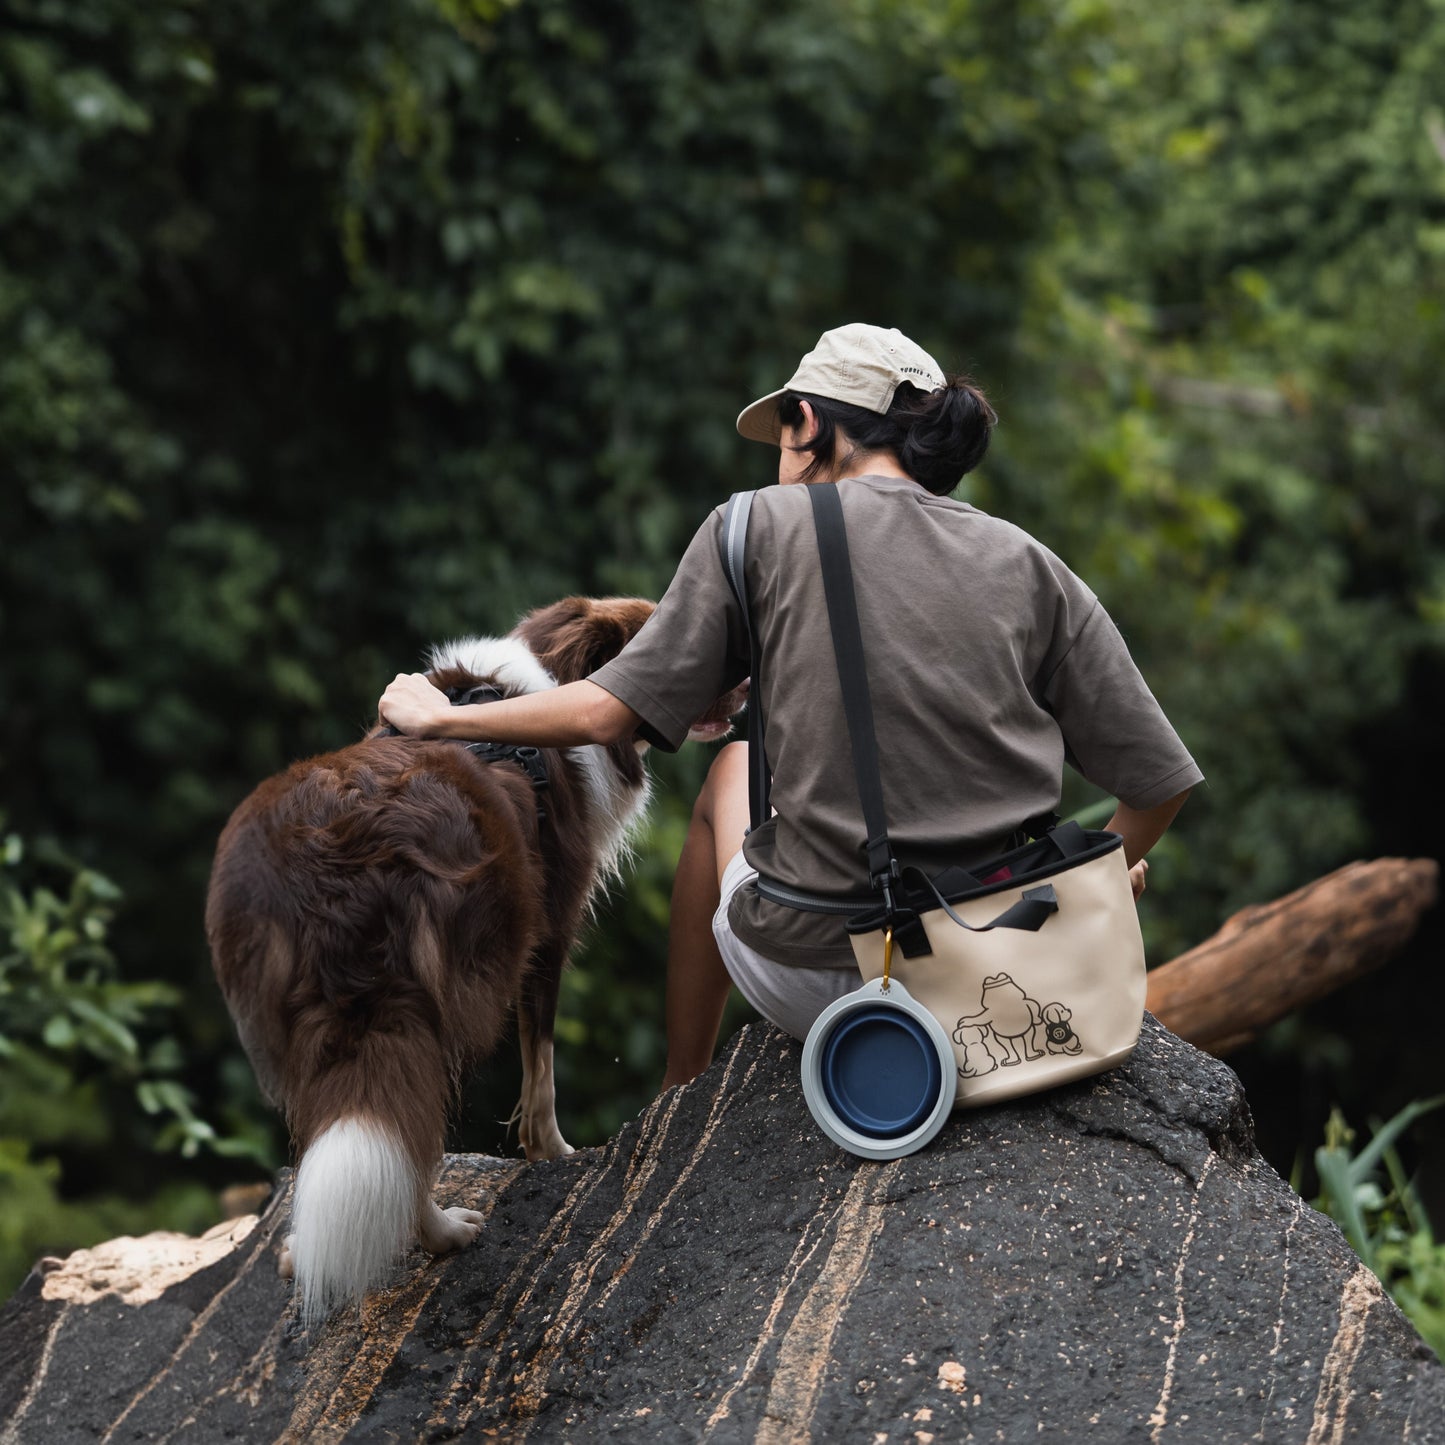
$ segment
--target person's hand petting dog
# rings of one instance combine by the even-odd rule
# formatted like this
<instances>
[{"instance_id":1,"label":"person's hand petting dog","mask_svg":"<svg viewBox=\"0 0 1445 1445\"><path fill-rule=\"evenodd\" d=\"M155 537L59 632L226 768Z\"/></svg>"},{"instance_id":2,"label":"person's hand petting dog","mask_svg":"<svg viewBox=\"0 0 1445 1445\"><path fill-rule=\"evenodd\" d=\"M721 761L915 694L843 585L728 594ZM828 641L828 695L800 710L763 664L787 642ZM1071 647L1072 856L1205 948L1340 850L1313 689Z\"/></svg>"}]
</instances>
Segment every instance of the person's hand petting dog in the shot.
<instances>
[{"instance_id":1,"label":"person's hand petting dog","mask_svg":"<svg viewBox=\"0 0 1445 1445\"><path fill-rule=\"evenodd\" d=\"M426 737L434 726L438 715L444 715L450 706L448 698L421 674L398 674L380 699L379 712L382 719L403 734L416 737Z\"/></svg>"}]
</instances>

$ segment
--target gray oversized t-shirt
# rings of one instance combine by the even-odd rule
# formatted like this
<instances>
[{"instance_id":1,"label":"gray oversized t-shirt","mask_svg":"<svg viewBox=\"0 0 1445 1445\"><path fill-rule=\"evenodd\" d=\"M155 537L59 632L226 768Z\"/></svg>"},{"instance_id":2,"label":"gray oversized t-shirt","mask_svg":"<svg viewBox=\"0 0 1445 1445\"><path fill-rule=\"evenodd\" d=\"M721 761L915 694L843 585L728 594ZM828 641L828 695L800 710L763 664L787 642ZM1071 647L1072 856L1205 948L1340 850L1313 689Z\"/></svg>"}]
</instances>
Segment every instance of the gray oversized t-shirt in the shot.
<instances>
[{"instance_id":1,"label":"gray oversized t-shirt","mask_svg":"<svg viewBox=\"0 0 1445 1445\"><path fill-rule=\"evenodd\" d=\"M874 710L889 832L899 859L931 869L979 861L1002 848L1022 822L1057 808L1065 760L1098 786L1135 808L1154 807L1203 777L1162 712L1098 599L1058 558L1018 527L902 478L869 476L839 482ZM762 643L762 687L774 817L748 836L743 850L752 866L783 883L817 893L867 893L863 824L831 639L811 508L803 486L769 487L755 495L747 536L747 590ZM591 678L643 717L643 735L670 751L681 745L692 721L749 672L747 637L717 550L721 507L698 530L656 612L622 653ZM729 915L735 934L768 958L801 966L853 966L841 919L771 904L749 886L736 895Z\"/></svg>"}]
</instances>

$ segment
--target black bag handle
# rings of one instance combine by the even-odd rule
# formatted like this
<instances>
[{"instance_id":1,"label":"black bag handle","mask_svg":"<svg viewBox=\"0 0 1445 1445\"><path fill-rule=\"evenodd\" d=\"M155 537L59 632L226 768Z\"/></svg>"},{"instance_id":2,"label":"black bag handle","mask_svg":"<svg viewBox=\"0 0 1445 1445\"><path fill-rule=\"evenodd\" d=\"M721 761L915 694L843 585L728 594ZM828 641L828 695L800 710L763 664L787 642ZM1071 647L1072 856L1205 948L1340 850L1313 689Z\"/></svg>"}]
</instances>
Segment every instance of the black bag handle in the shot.
<instances>
[{"instance_id":1,"label":"black bag handle","mask_svg":"<svg viewBox=\"0 0 1445 1445\"><path fill-rule=\"evenodd\" d=\"M1046 883L1024 890L1020 898L985 925L972 925L966 922L947 901L932 879L920 868L910 867L903 870L905 879L916 879L954 923L972 932L982 932L1000 928L1006 928L1037 932L1050 917L1058 911L1059 904L1053 883Z\"/></svg>"}]
</instances>

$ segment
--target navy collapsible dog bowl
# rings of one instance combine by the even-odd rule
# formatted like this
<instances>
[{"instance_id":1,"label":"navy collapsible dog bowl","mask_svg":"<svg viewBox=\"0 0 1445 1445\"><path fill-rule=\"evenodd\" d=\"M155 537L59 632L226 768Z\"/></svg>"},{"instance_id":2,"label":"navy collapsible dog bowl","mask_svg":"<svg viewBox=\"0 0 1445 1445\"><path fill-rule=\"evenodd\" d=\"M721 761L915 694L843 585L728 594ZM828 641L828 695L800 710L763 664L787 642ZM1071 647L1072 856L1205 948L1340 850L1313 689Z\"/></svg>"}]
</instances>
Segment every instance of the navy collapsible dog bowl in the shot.
<instances>
[{"instance_id":1,"label":"navy collapsible dog bowl","mask_svg":"<svg viewBox=\"0 0 1445 1445\"><path fill-rule=\"evenodd\" d=\"M918 1150L938 1133L952 1108L956 1091L956 1066L949 1038L938 1020L894 979L885 987L881 979L870 982L827 1007L812 1026L804 1046L802 1077L805 1099L819 1127L840 1146L861 1157L890 1160Z\"/></svg>"}]
</instances>

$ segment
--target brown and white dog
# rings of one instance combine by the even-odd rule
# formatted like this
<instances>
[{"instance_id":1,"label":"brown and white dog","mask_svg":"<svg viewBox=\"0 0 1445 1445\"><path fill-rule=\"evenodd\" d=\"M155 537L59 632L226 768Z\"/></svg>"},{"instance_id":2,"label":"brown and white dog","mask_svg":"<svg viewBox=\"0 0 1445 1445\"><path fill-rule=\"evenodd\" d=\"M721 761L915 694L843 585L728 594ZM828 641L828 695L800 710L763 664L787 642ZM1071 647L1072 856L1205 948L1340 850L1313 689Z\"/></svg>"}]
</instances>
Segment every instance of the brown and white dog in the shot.
<instances>
[{"instance_id":1,"label":"brown and white dog","mask_svg":"<svg viewBox=\"0 0 1445 1445\"><path fill-rule=\"evenodd\" d=\"M492 1051L515 1008L524 1067L518 1136L529 1160L571 1153L557 1126L552 1068L553 1026L562 970L599 883L617 871L647 799L648 781L636 741L541 751L547 782L542 790L514 760L486 761L458 742L386 736L380 726L356 745L298 763L260 786L236 809L219 840L205 919L215 973L262 1089L287 1118L299 1166L282 1274L294 1273L308 1326L379 1283L413 1237L434 1254L462 1248L475 1238L483 1216L466 1208L439 1209L429 1195L443 1152L446 1119L463 1070ZM570 598L531 614L506 638L475 638L438 647L430 658L430 679L453 699L484 682L506 697L584 678L623 649L654 609L646 600ZM718 701L689 736L717 739L742 703L741 691Z\"/></svg>"}]
</instances>

